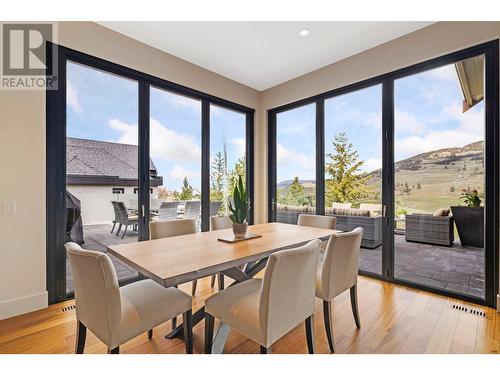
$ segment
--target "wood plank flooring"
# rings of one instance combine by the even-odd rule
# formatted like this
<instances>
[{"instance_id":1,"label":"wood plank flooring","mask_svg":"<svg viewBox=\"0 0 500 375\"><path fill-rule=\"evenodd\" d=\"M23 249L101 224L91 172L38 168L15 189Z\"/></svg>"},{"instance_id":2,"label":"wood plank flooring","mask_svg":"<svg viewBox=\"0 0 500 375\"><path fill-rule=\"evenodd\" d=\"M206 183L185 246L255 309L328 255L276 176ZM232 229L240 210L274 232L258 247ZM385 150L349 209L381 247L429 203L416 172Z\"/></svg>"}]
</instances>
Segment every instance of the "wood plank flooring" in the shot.
<instances>
[{"instance_id":1,"label":"wood plank flooring","mask_svg":"<svg viewBox=\"0 0 500 375\"><path fill-rule=\"evenodd\" d=\"M364 277L360 277L358 286L361 329L357 330L353 321L348 292L337 297L333 304L334 331L337 353L498 353L500 349L500 316L495 310ZM62 308L73 305L73 301L66 301L43 310L0 321L0 353L72 353L74 349L76 319L74 310L63 312ZM170 329L170 322L155 328L153 338L148 340L146 333L121 346L121 353L185 353L182 339L167 340L163 337ZM272 353L307 353L304 325L302 324L272 346ZM259 353L258 345L233 330L225 347L225 353ZM321 301L317 300L315 319L316 349L318 353L330 353L324 330ZM199 306L205 298L215 292L210 288L209 277L200 281L194 305ZM106 353L106 347L89 332L85 353ZM194 353L202 353L204 328L202 323L194 328ZM451 308L454 304L460 304L487 313L486 318ZM191 285L187 284L180 287L189 293Z\"/></svg>"}]
</instances>

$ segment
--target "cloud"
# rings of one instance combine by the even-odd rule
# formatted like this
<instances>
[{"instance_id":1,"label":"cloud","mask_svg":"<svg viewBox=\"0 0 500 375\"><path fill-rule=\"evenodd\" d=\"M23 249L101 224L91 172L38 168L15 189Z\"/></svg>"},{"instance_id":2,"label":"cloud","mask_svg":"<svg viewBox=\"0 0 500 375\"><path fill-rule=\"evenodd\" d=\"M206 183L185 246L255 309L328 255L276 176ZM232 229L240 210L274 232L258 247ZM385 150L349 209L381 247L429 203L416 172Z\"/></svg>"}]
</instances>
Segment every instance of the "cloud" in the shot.
<instances>
[{"instance_id":1,"label":"cloud","mask_svg":"<svg viewBox=\"0 0 500 375\"><path fill-rule=\"evenodd\" d=\"M168 174L172 179L182 181L186 176L188 179L199 178L200 176L200 171L194 171L183 167L178 165L174 165L169 171Z\"/></svg>"},{"instance_id":2,"label":"cloud","mask_svg":"<svg viewBox=\"0 0 500 375\"><path fill-rule=\"evenodd\" d=\"M380 158L371 158L367 160L366 160L361 168L362 171L365 172L369 172L382 168L382 159Z\"/></svg>"},{"instance_id":3,"label":"cloud","mask_svg":"<svg viewBox=\"0 0 500 375\"><path fill-rule=\"evenodd\" d=\"M315 179L315 159L314 155L308 155L295 151L290 150L278 143L277 146L277 161L278 169L285 169L288 167L292 167L293 175L297 176L301 179Z\"/></svg>"},{"instance_id":4,"label":"cloud","mask_svg":"<svg viewBox=\"0 0 500 375\"><path fill-rule=\"evenodd\" d=\"M245 138L234 138L230 140L230 141L237 156L237 157L241 157L245 155L246 151L246 142Z\"/></svg>"},{"instance_id":5,"label":"cloud","mask_svg":"<svg viewBox=\"0 0 500 375\"><path fill-rule=\"evenodd\" d=\"M82 109L78 99L78 92L76 88L72 85L71 81L68 80L66 89L67 93L67 104L69 108L70 108L76 113L80 114L82 111Z\"/></svg>"},{"instance_id":6,"label":"cloud","mask_svg":"<svg viewBox=\"0 0 500 375\"><path fill-rule=\"evenodd\" d=\"M180 95L162 91L164 97L167 102L174 106L178 108L186 108L201 112L201 101L190 98Z\"/></svg>"},{"instance_id":7,"label":"cloud","mask_svg":"<svg viewBox=\"0 0 500 375\"><path fill-rule=\"evenodd\" d=\"M458 82L458 79L455 68L453 64L451 64L439 68L433 69L429 71L423 73L423 75L427 78L431 79L435 79L450 82Z\"/></svg>"},{"instance_id":8,"label":"cloud","mask_svg":"<svg viewBox=\"0 0 500 375\"><path fill-rule=\"evenodd\" d=\"M459 122L459 130L483 136L484 134L485 120L484 107L473 107L463 114L462 110L462 106L457 104L453 104L444 108L443 113L446 117L455 121Z\"/></svg>"},{"instance_id":9,"label":"cloud","mask_svg":"<svg viewBox=\"0 0 500 375\"><path fill-rule=\"evenodd\" d=\"M424 137L412 136L395 140L396 159L399 160L425 152L451 147L463 147L463 146L480 140L482 138L478 135L456 130L446 130L440 131L430 131Z\"/></svg>"},{"instance_id":10,"label":"cloud","mask_svg":"<svg viewBox=\"0 0 500 375\"><path fill-rule=\"evenodd\" d=\"M159 160L183 162L201 162L201 149L196 139L192 135L184 133L180 133L166 127L154 118L150 118L150 151L152 160ZM128 124L117 119L110 119L109 126L114 130L121 133L116 142L128 144L137 144L138 130L137 124Z\"/></svg>"},{"instance_id":11,"label":"cloud","mask_svg":"<svg viewBox=\"0 0 500 375\"><path fill-rule=\"evenodd\" d=\"M402 131L407 132L411 134L421 134L425 132L426 126L419 122L415 116L404 111L400 110L396 108L395 111L395 128L397 132Z\"/></svg>"}]
</instances>

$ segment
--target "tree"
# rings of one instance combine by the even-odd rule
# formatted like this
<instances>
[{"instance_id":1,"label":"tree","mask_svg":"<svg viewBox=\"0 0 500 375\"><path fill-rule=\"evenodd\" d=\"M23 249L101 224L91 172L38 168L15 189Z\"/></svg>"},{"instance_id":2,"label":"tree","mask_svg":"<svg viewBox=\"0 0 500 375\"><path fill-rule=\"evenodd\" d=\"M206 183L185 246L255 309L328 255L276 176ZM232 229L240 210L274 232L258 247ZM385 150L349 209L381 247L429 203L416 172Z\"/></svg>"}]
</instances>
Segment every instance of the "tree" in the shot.
<instances>
[{"instance_id":1,"label":"tree","mask_svg":"<svg viewBox=\"0 0 500 375\"><path fill-rule=\"evenodd\" d=\"M421 184L419 183L417 183L417 190L420 190L421 188Z\"/></svg>"},{"instance_id":2,"label":"tree","mask_svg":"<svg viewBox=\"0 0 500 375\"><path fill-rule=\"evenodd\" d=\"M246 158L244 154L235 164L234 168L229 172L229 194L232 195L234 191L234 187L237 185L239 177L241 176L243 182L243 186L246 186Z\"/></svg>"},{"instance_id":3,"label":"tree","mask_svg":"<svg viewBox=\"0 0 500 375\"><path fill-rule=\"evenodd\" d=\"M179 199L182 200L192 200L194 196L193 193L193 188L189 183L187 177L184 177L182 189L179 195Z\"/></svg>"},{"instance_id":4,"label":"tree","mask_svg":"<svg viewBox=\"0 0 500 375\"><path fill-rule=\"evenodd\" d=\"M411 192L411 188L409 187L407 182L405 182L403 190L404 195L405 194L409 194Z\"/></svg>"},{"instance_id":5,"label":"tree","mask_svg":"<svg viewBox=\"0 0 500 375\"><path fill-rule=\"evenodd\" d=\"M312 205L311 199L305 195L304 187L300 183L297 175L293 180L289 187L288 191L286 195L286 203L290 205L294 205L303 206Z\"/></svg>"},{"instance_id":6,"label":"tree","mask_svg":"<svg viewBox=\"0 0 500 375\"><path fill-rule=\"evenodd\" d=\"M329 160L325 165L325 172L328 177L326 181L326 187L325 202L326 206L331 206L333 202L343 203L348 202L355 204L355 205L370 197L371 189L367 184L369 177L364 175L360 170L364 162L358 159L359 157L357 151L353 150L353 145L349 142L345 133L338 133L332 142L334 153L326 154Z\"/></svg>"},{"instance_id":7,"label":"tree","mask_svg":"<svg viewBox=\"0 0 500 375\"><path fill-rule=\"evenodd\" d=\"M455 192L456 190L454 186L450 187L450 192Z\"/></svg>"},{"instance_id":8,"label":"tree","mask_svg":"<svg viewBox=\"0 0 500 375\"><path fill-rule=\"evenodd\" d=\"M223 201L224 180L226 167L225 166L225 161L223 157L221 152L217 152L214 159L212 163L211 173L211 177L210 200L213 201Z\"/></svg>"}]
</instances>

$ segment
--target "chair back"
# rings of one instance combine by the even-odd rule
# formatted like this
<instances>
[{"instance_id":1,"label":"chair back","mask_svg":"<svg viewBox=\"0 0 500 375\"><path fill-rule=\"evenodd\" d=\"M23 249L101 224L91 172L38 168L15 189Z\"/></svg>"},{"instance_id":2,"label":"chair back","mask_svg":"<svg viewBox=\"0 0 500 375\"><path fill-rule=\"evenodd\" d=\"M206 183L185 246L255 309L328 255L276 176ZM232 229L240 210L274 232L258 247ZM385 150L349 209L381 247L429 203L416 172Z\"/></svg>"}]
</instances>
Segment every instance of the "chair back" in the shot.
<instances>
[{"instance_id":1,"label":"chair back","mask_svg":"<svg viewBox=\"0 0 500 375\"><path fill-rule=\"evenodd\" d=\"M186 201L185 205L184 214L183 218L186 219L193 219L191 218L198 219L200 215L200 213L201 201L197 200L193 200L195 201Z\"/></svg>"},{"instance_id":2,"label":"chair back","mask_svg":"<svg viewBox=\"0 0 500 375\"><path fill-rule=\"evenodd\" d=\"M218 215L218 213L221 207L222 203L222 201L211 201L210 204L210 216L214 216Z\"/></svg>"},{"instance_id":3,"label":"chair back","mask_svg":"<svg viewBox=\"0 0 500 375\"><path fill-rule=\"evenodd\" d=\"M335 229L336 225L336 218L331 216L314 215L306 214L300 214L298 218L297 224L301 226L305 226L321 228L328 229Z\"/></svg>"},{"instance_id":4,"label":"chair back","mask_svg":"<svg viewBox=\"0 0 500 375\"><path fill-rule=\"evenodd\" d=\"M262 328L266 330L267 344L271 344L281 337L314 313L315 301L315 283L319 253L320 240L313 240L305 245L292 249L276 252L269 257L262 284L259 308L259 318Z\"/></svg>"},{"instance_id":5,"label":"chair back","mask_svg":"<svg viewBox=\"0 0 500 375\"><path fill-rule=\"evenodd\" d=\"M65 246L71 266L73 275L76 312L77 319L93 332L99 339L105 343L111 343L113 335L118 334L121 318L121 300L117 276L112 263L108 255L100 252L87 250L82 249L79 245L73 242L67 242Z\"/></svg>"},{"instance_id":6,"label":"chair back","mask_svg":"<svg viewBox=\"0 0 500 375\"><path fill-rule=\"evenodd\" d=\"M229 216L211 216L210 218L210 222L211 230L219 230L224 229L231 228L233 223Z\"/></svg>"},{"instance_id":7,"label":"chair back","mask_svg":"<svg viewBox=\"0 0 500 375\"><path fill-rule=\"evenodd\" d=\"M327 244L324 261L322 265L321 277L322 288L325 290L328 300L357 284L358 270L360 247L364 229L359 227L348 232L333 234Z\"/></svg>"},{"instance_id":8,"label":"chair back","mask_svg":"<svg viewBox=\"0 0 500 375\"><path fill-rule=\"evenodd\" d=\"M118 218L117 222L123 224L127 224L128 222L128 214L127 209L124 203L124 202L119 201L115 201L116 209L117 214L118 212Z\"/></svg>"},{"instance_id":9,"label":"chair back","mask_svg":"<svg viewBox=\"0 0 500 375\"><path fill-rule=\"evenodd\" d=\"M118 208L117 203L116 201L111 201L113 207L115 218L115 222L119 222L120 220L120 212Z\"/></svg>"},{"instance_id":10,"label":"chair back","mask_svg":"<svg viewBox=\"0 0 500 375\"><path fill-rule=\"evenodd\" d=\"M166 220L176 220L177 218L177 214L179 202L177 201L171 201L167 202L163 202L160 207L159 210L159 220L165 221Z\"/></svg>"},{"instance_id":11,"label":"chair back","mask_svg":"<svg viewBox=\"0 0 500 375\"><path fill-rule=\"evenodd\" d=\"M156 221L150 223L150 238L151 240L171 237L195 233L197 232L196 220L192 219L180 219L182 220L162 221Z\"/></svg>"}]
</instances>

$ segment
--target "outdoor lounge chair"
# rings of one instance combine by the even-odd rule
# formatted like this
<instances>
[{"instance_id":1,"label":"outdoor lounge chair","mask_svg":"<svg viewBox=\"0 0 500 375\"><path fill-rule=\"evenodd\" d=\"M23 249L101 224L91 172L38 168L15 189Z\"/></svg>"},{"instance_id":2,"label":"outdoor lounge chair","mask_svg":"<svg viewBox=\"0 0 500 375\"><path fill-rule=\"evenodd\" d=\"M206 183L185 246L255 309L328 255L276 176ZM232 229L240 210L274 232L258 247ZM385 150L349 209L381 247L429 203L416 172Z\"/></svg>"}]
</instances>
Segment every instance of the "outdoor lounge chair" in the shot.
<instances>
[{"instance_id":1,"label":"outdoor lounge chair","mask_svg":"<svg viewBox=\"0 0 500 375\"><path fill-rule=\"evenodd\" d=\"M439 245L450 246L454 244L454 221L452 216L435 216L431 214L417 214L407 214L405 218L406 226L406 241Z\"/></svg>"},{"instance_id":2,"label":"outdoor lounge chair","mask_svg":"<svg viewBox=\"0 0 500 375\"><path fill-rule=\"evenodd\" d=\"M125 228L121 238L123 239L127 231L129 225L133 225L135 227L138 223L138 215L129 214L125 205L123 202L112 201L113 206L115 213L115 218L112 230L112 233L116 224L119 224L116 234L116 236L119 236L122 226L125 225Z\"/></svg>"},{"instance_id":3,"label":"outdoor lounge chair","mask_svg":"<svg viewBox=\"0 0 500 375\"><path fill-rule=\"evenodd\" d=\"M210 204L210 217L215 216L217 216L219 211L222 204L222 201L211 201Z\"/></svg>"},{"instance_id":4,"label":"outdoor lounge chair","mask_svg":"<svg viewBox=\"0 0 500 375\"><path fill-rule=\"evenodd\" d=\"M179 202L177 201L172 201L170 202L163 202L160 207L159 210L159 220L162 221L176 220L177 218L177 214Z\"/></svg>"},{"instance_id":5,"label":"outdoor lounge chair","mask_svg":"<svg viewBox=\"0 0 500 375\"><path fill-rule=\"evenodd\" d=\"M200 213L201 201L199 200L195 200L191 201L186 201L185 206L183 219L199 219Z\"/></svg>"}]
</instances>

